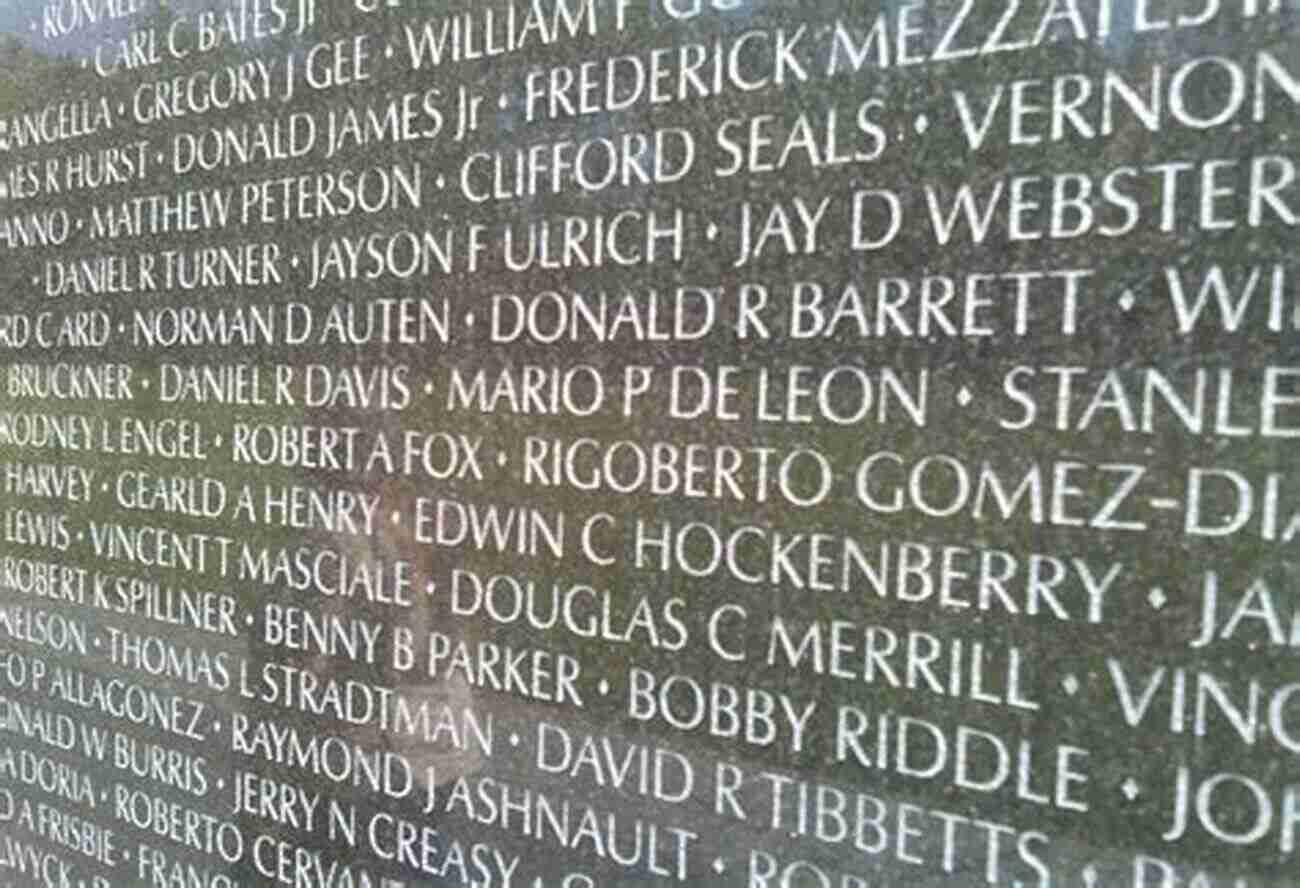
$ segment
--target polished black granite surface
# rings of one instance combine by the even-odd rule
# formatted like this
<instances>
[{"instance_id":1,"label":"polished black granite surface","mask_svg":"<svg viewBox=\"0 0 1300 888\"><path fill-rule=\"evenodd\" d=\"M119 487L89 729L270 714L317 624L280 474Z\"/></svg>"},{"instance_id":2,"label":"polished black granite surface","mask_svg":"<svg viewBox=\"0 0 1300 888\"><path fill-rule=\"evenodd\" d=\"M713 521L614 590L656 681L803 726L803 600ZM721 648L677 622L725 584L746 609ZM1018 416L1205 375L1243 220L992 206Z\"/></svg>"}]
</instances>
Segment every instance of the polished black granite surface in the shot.
<instances>
[{"instance_id":1,"label":"polished black granite surface","mask_svg":"<svg viewBox=\"0 0 1300 888\"><path fill-rule=\"evenodd\" d=\"M9 0L0 13L0 887L83 888L718 885L757 888L1270 888L1300 885L1300 597L1300 292L1296 269L1298 12L1293 0L786 0L63 0Z\"/></svg>"}]
</instances>

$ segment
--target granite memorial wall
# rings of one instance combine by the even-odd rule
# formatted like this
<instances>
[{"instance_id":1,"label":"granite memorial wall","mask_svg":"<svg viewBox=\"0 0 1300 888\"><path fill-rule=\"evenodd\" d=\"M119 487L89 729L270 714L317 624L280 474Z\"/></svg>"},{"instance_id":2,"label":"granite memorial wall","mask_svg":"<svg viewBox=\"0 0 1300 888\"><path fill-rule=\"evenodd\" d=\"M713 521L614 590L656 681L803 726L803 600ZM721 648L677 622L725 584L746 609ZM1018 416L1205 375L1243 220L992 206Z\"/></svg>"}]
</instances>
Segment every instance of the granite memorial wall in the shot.
<instances>
[{"instance_id":1,"label":"granite memorial wall","mask_svg":"<svg viewBox=\"0 0 1300 888\"><path fill-rule=\"evenodd\" d=\"M672 884L791 888L1265 888L1300 885L1300 460L1300 289L1296 269L1299 6L1292 0L12 0L0 8L0 879L3 887L577 888Z\"/></svg>"}]
</instances>

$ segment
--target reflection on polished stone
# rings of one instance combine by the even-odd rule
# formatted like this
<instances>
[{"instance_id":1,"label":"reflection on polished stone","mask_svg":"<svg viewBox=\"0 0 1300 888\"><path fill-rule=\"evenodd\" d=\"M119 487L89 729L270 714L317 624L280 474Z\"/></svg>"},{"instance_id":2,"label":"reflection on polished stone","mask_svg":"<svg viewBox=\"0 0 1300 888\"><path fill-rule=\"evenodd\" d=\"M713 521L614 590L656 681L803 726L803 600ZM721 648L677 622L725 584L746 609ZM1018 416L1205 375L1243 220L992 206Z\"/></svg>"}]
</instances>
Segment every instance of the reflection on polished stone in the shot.
<instances>
[{"instance_id":1,"label":"reflection on polished stone","mask_svg":"<svg viewBox=\"0 0 1300 888\"><path fill-rule=\"evenodd\" d=\"M0 813L0 886L587 888L660 884L801 888L958 885L1016 888L1280 888L1293 885L1299 808L1300 615L1290 598L1300 503L1291 475L1300 423L1300 303L1293 257L1300 191L1291 142L1297 131L1296 6L1284 0L797 4L763 0L351 0L35 0L0 10Z\"/></svg>"}]
</instances>

